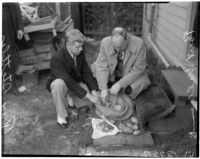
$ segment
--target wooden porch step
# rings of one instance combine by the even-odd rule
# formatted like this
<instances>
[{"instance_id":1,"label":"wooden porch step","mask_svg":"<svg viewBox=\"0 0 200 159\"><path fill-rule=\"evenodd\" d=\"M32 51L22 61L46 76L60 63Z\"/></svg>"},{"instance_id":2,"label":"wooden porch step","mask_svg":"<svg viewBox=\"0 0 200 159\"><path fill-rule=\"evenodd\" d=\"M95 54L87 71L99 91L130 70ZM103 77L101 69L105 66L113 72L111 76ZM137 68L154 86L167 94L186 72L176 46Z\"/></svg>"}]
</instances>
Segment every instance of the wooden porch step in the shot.
<instances>
[{"instance_id":1,"label":"wooden porch step","mask_svg":"<svg viewBox=\"0 0 200 159\"><path fill-rule=\"evenodd\" d=\"M193 82L187 75L183 70L179 69L172 69L170 70L162 70L161 72L162 74L160 84L161 86L167 94L173 104L178 105L176 106L184 105L184 101L185 102L189 99L190 95L193 97L191 98L197 99L197 87ZM189 88L190 86L193 90L191 94L191 92L190 93L188 92Z\"/></svg>"},{"instance_id":2,"label":"wooden porch step","mask_svg":"<svg viewBox=\"0 0 200 159\"><path fill-rule=\"evenodd\" d=\"M137 148L154 147L154 142L150 132L144 132L139 135L135 135L123 133L119 133L115 135L109 136L105 136L98 139L94 139L93 142L93 144L97 147L104 147L109 148L107 147L123 146L127 145L132 146L136 148Z\"/></svg>"}]
</instances>

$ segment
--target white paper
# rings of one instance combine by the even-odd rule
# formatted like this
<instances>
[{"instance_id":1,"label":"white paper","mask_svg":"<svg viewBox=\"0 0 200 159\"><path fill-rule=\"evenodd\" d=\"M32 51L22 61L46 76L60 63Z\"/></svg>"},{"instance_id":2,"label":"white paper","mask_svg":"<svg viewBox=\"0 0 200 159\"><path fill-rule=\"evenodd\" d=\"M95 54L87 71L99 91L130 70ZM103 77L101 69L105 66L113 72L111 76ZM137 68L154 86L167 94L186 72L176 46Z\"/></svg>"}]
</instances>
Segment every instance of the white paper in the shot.
<instances>
[{"instance_id":1,"label":"white paper","mask_svg":"<svg viewBox=\"0 0 200 159\"><path fill-rule=\"evenodd\" d=\"M93 131L92 138L95 139L100 138L105 136L109 136L117 134L119 131L119 129L114 125L113 124L102 119L98 119L92 118L92 123ZM102 122L106 122L114 128L113 130L108 132L104 132L97 128L97 125Z\"/></svg>"}]
</instances>

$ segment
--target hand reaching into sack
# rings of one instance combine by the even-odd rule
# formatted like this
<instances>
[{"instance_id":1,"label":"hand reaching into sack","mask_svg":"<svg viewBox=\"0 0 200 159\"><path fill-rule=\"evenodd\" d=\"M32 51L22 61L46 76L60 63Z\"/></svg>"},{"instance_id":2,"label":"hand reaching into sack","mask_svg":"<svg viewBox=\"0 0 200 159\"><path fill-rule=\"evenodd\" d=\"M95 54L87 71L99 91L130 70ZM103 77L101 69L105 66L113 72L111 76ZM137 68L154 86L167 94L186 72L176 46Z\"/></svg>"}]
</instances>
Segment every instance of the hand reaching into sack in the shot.
<instances>
[{"instance_id":1,"label":"hand reaching into sack","mask_svg":"<svg viewBox=\"0 0 200 159\"><path fill-rule=\"evenodd\" d=\"M100 96L100 98L103 104L105 104L107 100L108 94L108 90L106 89L104 90L102 90Z\"/></svg>"},{"instance_id":2,"label":"hand reaching into sack","mask_svg":"<svg viewBox=\"0 0 200 159\"><path fill-rule=\"evenodd\" d=\"M99 94L99 93L93 90L90 95L90 93L88 93L86 94L86 98L90 100L92 103L96 104L100 103Z\"/></svg>"},{"instance_id":3,"label":"hand reaching into sack","mask_svg":"<svg viewBox=\"0 0 200 159\"><path fill-rule=\"evenodd\" d=\"M115 95L118 94L121 88L121 85L118 83L116 83L111 87L110 92L110 93Z\"/></svg>"}]
</instances>

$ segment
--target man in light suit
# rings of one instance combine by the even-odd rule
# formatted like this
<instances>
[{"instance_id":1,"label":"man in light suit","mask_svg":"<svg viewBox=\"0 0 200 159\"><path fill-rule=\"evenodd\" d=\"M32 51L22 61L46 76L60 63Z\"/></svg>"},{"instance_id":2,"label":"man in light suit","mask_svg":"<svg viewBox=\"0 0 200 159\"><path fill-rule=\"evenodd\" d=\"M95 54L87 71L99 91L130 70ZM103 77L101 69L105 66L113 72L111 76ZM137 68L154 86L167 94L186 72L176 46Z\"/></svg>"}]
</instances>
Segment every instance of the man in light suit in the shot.
<instances>
[{"instance_id":1,"label":"man in light suit","mask_svg":"<svg viewBox=\"0 0 200 159\"><path fill-rule=\"evenodd\" d=\"M121 91L124 91L127 95L128 93L133 100L138 96L140 92L146 88L150 83L146 70L146 51L145 46L143 40L137 37L127 33L124 28L118 27L113 29L111 36L106 37L101 41L100 48L100 52L98 56L96 61L92 65L92 69L93 73L97 80L100 91L101 89L100 97L103 102L105 102L107 98L108 94L108 89L111 84L113 86L109 89L111 94L117 94Z\"/></svg>"}]
</instances>

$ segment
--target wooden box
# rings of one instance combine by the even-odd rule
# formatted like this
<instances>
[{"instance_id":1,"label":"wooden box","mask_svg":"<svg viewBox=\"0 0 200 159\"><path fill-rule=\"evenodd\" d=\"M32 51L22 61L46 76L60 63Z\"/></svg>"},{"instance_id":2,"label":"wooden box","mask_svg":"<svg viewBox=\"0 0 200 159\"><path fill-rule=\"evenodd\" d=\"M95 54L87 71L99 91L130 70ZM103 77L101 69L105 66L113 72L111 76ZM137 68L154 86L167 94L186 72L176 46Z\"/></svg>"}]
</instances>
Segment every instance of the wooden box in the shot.
<instances>
[{"instance_id":1,"label":"wooden box","mask_svg":"<svg viewBox=\"0 0 200 159\"><path fill-rule=\"evenodd\" d=\"M53 17L49 16L47 17L41 18L40 21L34 23L24 27L24 32L27 33L33 32L36 31L48 29L52 29L55 28L56 23L57 23L58 18L57 16Z\"/></svg>"},{"instance_id":2,"label":"wooden box","mask_svg":"<svg viewBox=\"0 0 200 159\"><path fill-rule=\"evenodd\" d=\"M31 49L20 50L19 53L19 57L21 58L25 58L31 56L35 56L36 54L35 50L36 51L34 48L29 48Z\"/></svg>"},{"instance_id":3,"label":"wooden box","mask_svg":"<svg viewBox=\"0 0 200 159\"><path fill-rule=\"evenodd\" d=\"M23 85L27 88L30 88L37 85L38 83L38 79L39 71L37 70L33 70L30 72L24 72L22 75L22 81Z\"/></svg>"}]
</instances>

